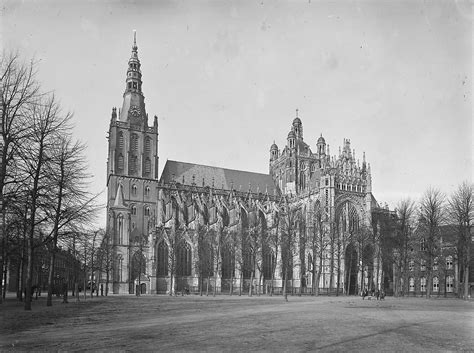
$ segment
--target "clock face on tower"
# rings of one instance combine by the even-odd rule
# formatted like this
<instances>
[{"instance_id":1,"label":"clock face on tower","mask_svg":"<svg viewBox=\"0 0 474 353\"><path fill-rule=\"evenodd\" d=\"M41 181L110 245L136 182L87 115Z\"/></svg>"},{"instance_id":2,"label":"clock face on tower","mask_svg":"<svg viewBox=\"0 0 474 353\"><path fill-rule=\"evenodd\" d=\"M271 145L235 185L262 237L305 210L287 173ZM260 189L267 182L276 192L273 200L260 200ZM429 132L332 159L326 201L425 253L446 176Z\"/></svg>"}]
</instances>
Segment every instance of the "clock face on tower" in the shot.
<instances>
[{"instance_id":1,"label":"clock face on tower","mask_svg":"<svg viewBox=\"0 0 474 353\"><path fill-rule=\"evenodd\" d=\"M135 106L131 106L130 110L129 111L130 115L132 115L134 117L139 117L140 115L140 111L139 107Z\"/></svg>"}]
</instances>

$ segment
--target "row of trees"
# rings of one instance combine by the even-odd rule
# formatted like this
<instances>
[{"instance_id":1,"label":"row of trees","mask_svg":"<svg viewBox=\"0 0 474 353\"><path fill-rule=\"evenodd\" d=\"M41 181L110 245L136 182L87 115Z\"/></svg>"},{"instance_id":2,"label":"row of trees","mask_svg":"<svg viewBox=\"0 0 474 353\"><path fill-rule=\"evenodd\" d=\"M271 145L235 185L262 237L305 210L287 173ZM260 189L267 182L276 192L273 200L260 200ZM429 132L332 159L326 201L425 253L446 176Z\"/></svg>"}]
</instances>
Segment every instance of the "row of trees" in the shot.
<instances>
[{"instance_id":1,"label":"row of trees","mask_svg":"<svg viewBox=\"0 0 474 353\"><path fill-rule=\"evenodd\" d=\"M394 225L395 235L385 244L392 249L390 255L395 267L396 276L395 295L408 295L409 277L414 270L409 266L411 262L424 267L426 276L426 295L430 297L434 272L438 268L446 270L444 258L448 255L453 257L454 261L458 263L458 272L456 277L460 280L456 283L458 294L467 300L469 293L469 265L471 260L472 230L474 215L474 187L472 183L464 182L448 197L436 188L428 188L417 203L409 199L400 201L397 208L397 221ZM462 280L462 289L459 285Z\"/></svg>"},{"instance_id":2,"label":"row of trees","mask_svg":"<svg viewBox=\"0 0 474 353\"><path fill-rule=\"evenodd\" d=\"M3 144L1 150L0 185L1 221L1 245L2 259L0 266L3 280L6 281L7 265L17 261L20 265L19 276L25 275L20 282L25 294L25 310L31 310L32 287L38 284L34 282L35 250L46 248L50 263L44 264L48 271L48 306L51 302L56 254L61 244L74 248L80 234L90 234L86 229L91 226L95 214L98 209L96 202L96 195L91 195L88 191L89 176L86 172L87 164L84 157L85 145L74 139L72 132L72 114L63 111L59 102L53 93L43 92L37 79L37 65L33 62L24 62L17 53L3 52L0 60L1 96L1 137ZM4 299L5 288L0 287Z\"/></svg>"}]
</instances>

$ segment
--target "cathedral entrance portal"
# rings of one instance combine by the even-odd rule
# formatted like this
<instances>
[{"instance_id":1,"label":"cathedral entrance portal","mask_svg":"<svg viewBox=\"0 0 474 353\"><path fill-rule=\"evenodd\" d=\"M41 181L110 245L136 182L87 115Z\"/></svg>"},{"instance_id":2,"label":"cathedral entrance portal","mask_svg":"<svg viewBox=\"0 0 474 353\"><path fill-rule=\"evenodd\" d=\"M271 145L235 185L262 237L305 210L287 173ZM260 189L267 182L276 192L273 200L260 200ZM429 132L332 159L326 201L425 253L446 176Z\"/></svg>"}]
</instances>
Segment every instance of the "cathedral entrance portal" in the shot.
<instances>
[{"instance_id":1,"label":"cathedral entrance portal","mask_svg":"<svg viewBox=\"0 0 474 353\"><path fill-rule=\"evenodd\" d=\"M129 293L134 294L136 290L135 285L136 281L138 286L142 285L137 283L142 281L143 277L143 275L146 271L146 263L145 258L141 252L139 251L138 251L133 255L132 260L131 273ZM146 288L145 286L145 290L146 292Z\"/></svg>"}]
</instances>

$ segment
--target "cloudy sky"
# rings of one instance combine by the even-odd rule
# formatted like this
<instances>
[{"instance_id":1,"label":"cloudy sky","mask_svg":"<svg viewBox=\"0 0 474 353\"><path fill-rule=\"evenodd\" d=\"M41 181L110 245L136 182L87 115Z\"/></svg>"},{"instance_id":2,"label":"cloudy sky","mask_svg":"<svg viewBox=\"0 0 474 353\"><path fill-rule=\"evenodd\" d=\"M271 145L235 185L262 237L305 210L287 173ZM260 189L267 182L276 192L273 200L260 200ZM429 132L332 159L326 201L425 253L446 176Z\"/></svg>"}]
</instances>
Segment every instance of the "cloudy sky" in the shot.
<instances>
[{"instance_id":1,"label":"cloudy sky","mask_svg":"<svg viewBox=\"0 0 474 353\"><path fill-rule=\"evenodd\" d=\"M76 137L87 143L94 193L104 190L106 185L107 133L112 106L121 107L127 66L135 28L142 69L146 108L151 120L155 114L159 117L159 140L160 171L168 159L268 173L269 147L274 140L282 149L297 107L303 124L305 141L314 147L321 133L335 155L344 138L349 138L359 159L364 150L372 168L373 192L377 199L394 207L399 199L406 197L417 198L430 184L448 193L464 180L473 180L472 79L472 10L469 2L455 1L269 1L18 1L3 0L0 43L8 50L19 50L25 59L34 58L39 61L39 78L45 90L54 90L65 109L74 112Z\"/></svg>"}]
</instances>

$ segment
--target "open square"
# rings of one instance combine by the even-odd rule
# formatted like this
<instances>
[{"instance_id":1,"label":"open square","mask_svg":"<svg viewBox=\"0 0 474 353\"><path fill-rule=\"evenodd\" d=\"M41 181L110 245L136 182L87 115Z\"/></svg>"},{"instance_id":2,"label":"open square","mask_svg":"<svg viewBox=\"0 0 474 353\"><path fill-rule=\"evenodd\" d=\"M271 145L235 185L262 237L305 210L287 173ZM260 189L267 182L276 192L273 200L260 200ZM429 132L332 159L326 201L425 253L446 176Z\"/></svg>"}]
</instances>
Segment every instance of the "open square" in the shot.
<instances>
[{"instance_id":1,"label":"open square","mask_svg":"<svg viewBox=\"0 0 474 353\"><path fill-rule=\"evenodd\" d=\"M155 296L117 296L82 299L80 303L61 304L59 299L52 307L45 307L43 298L33 302L33 312L23 312L21 305L12 299L1 310L0 351L21 350L49 350L69 351L73 350L191 351L415 351L470 351L474 345L474 302L448 299L399 298L387 297L385 301L363 300L359 297L289 297L288 303L280 296L269 297L225 296L209 297L192 295L183 297Z\"/></svg>"}]
</instances>

